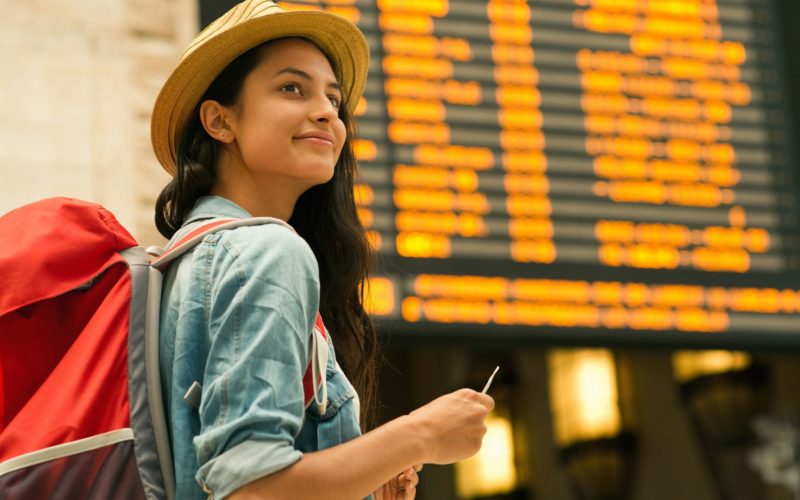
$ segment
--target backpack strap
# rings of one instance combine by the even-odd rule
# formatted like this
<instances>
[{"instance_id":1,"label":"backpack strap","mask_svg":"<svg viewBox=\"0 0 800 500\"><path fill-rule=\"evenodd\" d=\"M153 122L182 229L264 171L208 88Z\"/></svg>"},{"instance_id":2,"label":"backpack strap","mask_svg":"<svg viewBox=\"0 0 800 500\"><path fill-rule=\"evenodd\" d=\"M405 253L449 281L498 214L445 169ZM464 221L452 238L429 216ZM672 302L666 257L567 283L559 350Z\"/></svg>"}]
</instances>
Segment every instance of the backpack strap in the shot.
<instances>
[{"instance_id":1,"label":"backpack strap","mask_svg":"<svg viewBox=\"0 0 800 500\"><path fill-rule=\"evenodd\" d=\"M327 331L319 311L310 335L308 359L308 363L303 379L304 399L305 409L309 408L313 401L319 415L324 415L327 409L327 395L326 372L328 357ZM164 273L172 262L192 249L206 236L220 231L234 229L239 227L254 226L266 224L280 224L294 231L290 225L280 219L269 217L255 217L239 219L228 218L214 219L201 224L190 231L167 250L160 254L151 262L151 266ZM202 389L199 383L194 382L184 398L191 405L198 408Z\"/></svg>"},{"instance_id":2,"label":"backpack strap","mask_svg":"<svg viewBox=\"0 0 800 500\"><path fill-rule=\"evenodd\" d=\"M294 231L290 225L279 219L271 217L255 217L251 218L236 219L230 218L214 219L208 222L201 224L189 232L168 249L156 257L151 263L152 266L164 272L172 261L178 258L196 246L206 236L224 230L234 229L239 227L263 225L266 224L280 224Z\"/></svg>"},{"instance_id":3,"label":"backpack strap","mask_svg":"<svg viewBox=\"0 0 800 500\"><path fill-rule=\"evenodd\" d=\"M329 354L328 355L327 332L320 313L318 311L309 346L309 365L304 375L303 382L305 407L308 408L313 402L320 416L325 414L327 409L327 396L326 371ZM318 399L318 389L321 389L321 399Z\"/></svg>"}]
</instances>

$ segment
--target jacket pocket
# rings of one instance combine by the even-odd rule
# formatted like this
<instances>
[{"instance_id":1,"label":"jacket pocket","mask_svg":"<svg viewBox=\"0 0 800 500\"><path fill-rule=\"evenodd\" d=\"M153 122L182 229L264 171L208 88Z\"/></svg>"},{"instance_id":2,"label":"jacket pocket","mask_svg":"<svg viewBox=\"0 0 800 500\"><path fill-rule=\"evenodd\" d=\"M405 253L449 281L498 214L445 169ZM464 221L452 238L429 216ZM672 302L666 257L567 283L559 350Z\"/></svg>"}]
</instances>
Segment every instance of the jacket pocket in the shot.
<instances>
[{"instance_id":1,"label":"jacket pocket","mask_svg":"<svg viewBox=\"0 0 800 500\"><path fill-rule=\"evenodd\" d=\"M356 413L354 402L355 393L342 372L330 366L326 373L328 388L328 402L326 411L323 415L319 415L313 406L306 410L307 425L315 429L311 433L317 450L329 448L357 437L361 434Z\"/></svg>"},{"instance_id":2,"label":"jacket pocket","mask_svg":"<svg viewBox=\"0 0 800 500\"><path fill-rule=\"evenodd\" d=\"M327 395L327 407L326 411L323 415L319 415L313 404L306 411L306 415L310 420L320 422L329 420L337 416L341 408L351 401L355 396L349 384L342 373L329 365L326 371Z\"/></svg>"}]
</instances>

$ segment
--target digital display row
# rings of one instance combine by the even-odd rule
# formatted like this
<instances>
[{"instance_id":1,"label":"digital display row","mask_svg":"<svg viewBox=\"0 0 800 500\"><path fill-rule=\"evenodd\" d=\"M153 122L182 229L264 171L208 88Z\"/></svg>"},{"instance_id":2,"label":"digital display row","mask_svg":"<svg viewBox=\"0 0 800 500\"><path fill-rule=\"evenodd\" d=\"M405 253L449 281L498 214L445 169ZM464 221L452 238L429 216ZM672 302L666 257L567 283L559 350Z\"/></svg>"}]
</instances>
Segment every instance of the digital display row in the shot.
<instances>
[{"instance_id":1,"label":"digital display row","mask_svg":"<svg viewBox=\"0 0 800 500\"><path fill-rule=\"evenodd\" d=\"M757 0L529 0L321 0L282 2L283 8L323 8L355 21L368 38L372 54L369 81L357 109L362 180L355 190L360 214L381 257L383 272L372 280L370 310L397 333L503 335L528 339L604 338L636 343L655 338L677 343L709 342L709 337L679 332L717 332L711 343L743 345L784 341L800 344L800 287L796 166L787 133L786 96L771 4Z\"/></svg>"}]
</instances>

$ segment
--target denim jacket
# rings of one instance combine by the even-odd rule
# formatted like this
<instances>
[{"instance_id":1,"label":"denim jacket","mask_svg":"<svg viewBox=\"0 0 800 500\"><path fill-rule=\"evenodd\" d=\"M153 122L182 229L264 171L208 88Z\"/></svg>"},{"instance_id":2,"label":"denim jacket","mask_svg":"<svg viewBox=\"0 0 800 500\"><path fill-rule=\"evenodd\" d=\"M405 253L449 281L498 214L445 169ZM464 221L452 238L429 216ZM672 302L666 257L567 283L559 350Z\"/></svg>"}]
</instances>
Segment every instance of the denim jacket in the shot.
<instances>
[{"instance_id":1,"label":"denim jacket","mask_svg":"<svg viewBox=\"0 0 800 500\"><path fill-rule=\"evenodd\" d=\"M171 266L164 279L160 325L160 360L163 391L168 419L179 499L223 498L245 484L300 461L303 453L327 448L359 436L358 397L336 362L331 335L328 339L327 392L328 401L326 413L320 416L314 404L305 410L302 378L307 366L310 336L319 305L319 279L316 259L307 243L290 228L276 223L221 231L205 237L201 243ZM199 199L182 229L172 238L173 243L204 220L223 217L239 218L251 216L228 199L210 196ZM198 408L190 405L183 398L194 381L203 387Z\"/></svg>"}]
</instances>

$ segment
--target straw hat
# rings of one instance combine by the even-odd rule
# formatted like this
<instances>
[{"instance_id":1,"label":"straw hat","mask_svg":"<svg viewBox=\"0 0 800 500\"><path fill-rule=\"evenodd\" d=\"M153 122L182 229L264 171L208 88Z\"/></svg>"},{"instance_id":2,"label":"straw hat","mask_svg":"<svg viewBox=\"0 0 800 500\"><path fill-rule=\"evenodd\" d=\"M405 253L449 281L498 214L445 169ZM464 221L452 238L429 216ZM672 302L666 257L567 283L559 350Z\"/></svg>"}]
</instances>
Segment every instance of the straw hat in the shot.
<instances>
[{"instance_id":1,"label":"straw hat","mask_svg":"<svg viewBox=\"0 0 800 500\"><path fill-rule=\"evenodd\" d=\"M341 17L321 11L285 11L271 0L245 0L214 21L196 37L186 50L177 66L167 80L155 102L151 122L151 139L156 156L163 167L174 177L176 170L177 144L198 102L212 82L227 65L244 52L266 41L284 37L301 37L311 40L326 54L339 73L345 101L349 110L353 111L363 91L369 65L369 49L363 34L355 25Z\"/></svg>"}]
</instances>

